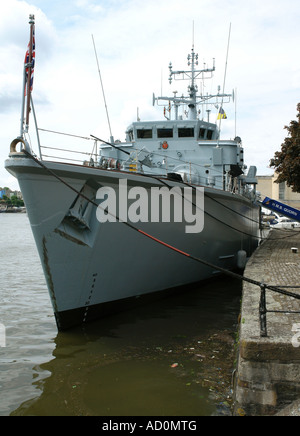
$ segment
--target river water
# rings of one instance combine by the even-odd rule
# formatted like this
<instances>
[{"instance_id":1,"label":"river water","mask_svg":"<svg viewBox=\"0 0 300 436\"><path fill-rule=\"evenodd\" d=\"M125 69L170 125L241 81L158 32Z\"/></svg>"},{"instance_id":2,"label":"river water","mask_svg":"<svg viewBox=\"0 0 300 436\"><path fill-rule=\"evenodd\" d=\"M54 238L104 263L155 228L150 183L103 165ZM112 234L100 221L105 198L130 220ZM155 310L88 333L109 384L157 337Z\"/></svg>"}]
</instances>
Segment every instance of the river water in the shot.
<instances>
[{"instance_id":1,"label":"river water","mask_svg":"<svg viewBox=\"0 0 300 436\"><path fill-rule=\"evenodd\" d=\"M107 318L71 331L58 333L48 293L28 219L26 214L0 214L0 328L0 394L0 415L69 416L85 415L100 416L202 416L230 414L232 401L231 380L235 357L234 347L241 297L241 283L225 278L187 288L184 292Z\"/></svg>"}]
</instances>

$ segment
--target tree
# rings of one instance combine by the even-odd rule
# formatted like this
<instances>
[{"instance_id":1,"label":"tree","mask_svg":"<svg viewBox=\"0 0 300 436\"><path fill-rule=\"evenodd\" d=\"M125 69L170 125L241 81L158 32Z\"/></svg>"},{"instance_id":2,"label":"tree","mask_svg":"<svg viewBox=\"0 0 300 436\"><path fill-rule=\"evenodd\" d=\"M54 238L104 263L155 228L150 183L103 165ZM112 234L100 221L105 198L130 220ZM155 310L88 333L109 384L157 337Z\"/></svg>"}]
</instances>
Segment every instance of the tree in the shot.
<instances>
[{"instance_id":1,"label":"tree","mask_svg":"<svg viewBox=\"0 0 300 436\"><path fill-rule=\"evenodd\" d=\"M17 196L13 195L10 200L11 200L11 204L16 207L23 207L24 205L24 204L23 200L19 199Z\"/></svg>"},{"instance_id":2,"label":"tree","mask_svg":"<svg viewBox=\"0 0 300 436\"><path fill-rule=\"evenodd\" d=\"M281 146L281 151L275 152L275 157L270 162L270 167L274 167L278 176L276 183L286 182L289 187L292 187L293 192L300 192L300 103L298 103L297 108L298 112L297 117L298 121L291 121L290 125L283 127L289 132L289 136L285 138L284 142Z\"/></svg>"},{"instance_id":3,"label":"tree","mask_svg":"<svg viewBox=\"0 0 300 436\"><path fill-rule=\"evenodd\" d=\"M3 195L3 200L2 198L1 203L6 205L10 207L23 207L24 205L24 204L23 200L19 199L18 197L14 195L10 198L5 195Z\"/></svg>"}]
</instances>

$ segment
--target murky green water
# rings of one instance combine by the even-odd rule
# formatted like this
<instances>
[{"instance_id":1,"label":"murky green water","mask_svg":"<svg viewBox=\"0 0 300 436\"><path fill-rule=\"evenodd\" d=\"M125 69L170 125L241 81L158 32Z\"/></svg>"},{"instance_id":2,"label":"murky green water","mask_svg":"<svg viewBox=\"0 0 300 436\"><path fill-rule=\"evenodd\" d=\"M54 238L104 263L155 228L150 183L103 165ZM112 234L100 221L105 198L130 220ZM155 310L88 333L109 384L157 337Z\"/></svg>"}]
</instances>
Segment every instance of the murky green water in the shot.
<instances>
[{"instance_id":1,"label":"murky green water","mask_svg":"<svg viewBox=\"0 0 300 436\"><path fill-rule=\"evenodd\" d=\"M231 401L231 376L235 359L234 344L241 297L241 284L225 278L190 288L183 293L169 297L86 326L84 330L78 329L63 333L57 331L48 294L26 214L0 214L0 235L0 322L6 327L6 347L0 347L0 415L47 415L140 416L205 416L215 414L229 414Z\"/></svg>"}]
</instances>

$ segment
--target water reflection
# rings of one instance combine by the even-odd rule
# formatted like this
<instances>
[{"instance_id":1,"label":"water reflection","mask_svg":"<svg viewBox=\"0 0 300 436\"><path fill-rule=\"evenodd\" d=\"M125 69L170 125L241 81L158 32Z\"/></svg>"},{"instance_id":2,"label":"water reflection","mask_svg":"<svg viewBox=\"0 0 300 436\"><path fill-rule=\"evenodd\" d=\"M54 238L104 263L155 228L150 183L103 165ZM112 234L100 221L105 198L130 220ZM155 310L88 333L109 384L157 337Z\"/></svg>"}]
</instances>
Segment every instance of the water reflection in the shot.
<instances>
[{"instance_id":1,"label":"water reflection","mask_svg":"<svg viewBox=\"0 0 300 436\"><path fill-rule=\"evenodd\" d=\"M58 334L55 340L55 349L51 360L33 368L33 374L48 374L44 377L38 377L31 382L37 389L38 396L21 404L11 415L72 415L125 416L198 416L216 414L220 403L228 407L231 400L227 398L230 388L231 372L233 368L234 354L234 340L241 296L241 283L223 278L212 283L203 284L188 289L183 293L154 302L85 326L84 330L78 329Z\"/></svg>"}]
</instances>

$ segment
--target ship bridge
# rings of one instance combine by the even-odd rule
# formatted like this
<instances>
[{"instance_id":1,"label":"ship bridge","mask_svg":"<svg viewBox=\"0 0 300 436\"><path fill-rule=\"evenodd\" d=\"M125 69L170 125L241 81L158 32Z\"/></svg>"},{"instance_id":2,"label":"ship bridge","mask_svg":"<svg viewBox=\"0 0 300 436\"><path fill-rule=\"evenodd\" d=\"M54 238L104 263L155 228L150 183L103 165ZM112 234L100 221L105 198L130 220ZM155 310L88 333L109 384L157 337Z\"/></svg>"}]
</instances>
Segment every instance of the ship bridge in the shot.
<instances>
[{"instance_id":1,"label":"ship bridge","mask_svg":"<svg viewBox=\"0 0 300 436\"><path fill-rule=\"evenodd\" d=\"M176 141L192 139L197 140L214 140L218 139L219 135L216 124L206 122L198 120L163 120L154 122L150 121L143 122L139 121L134 123L129 126L126 132L126 140L129 142L146 141L150 144L151 140L160 142L165 140Z\"/></svg>"}]
</instances>

